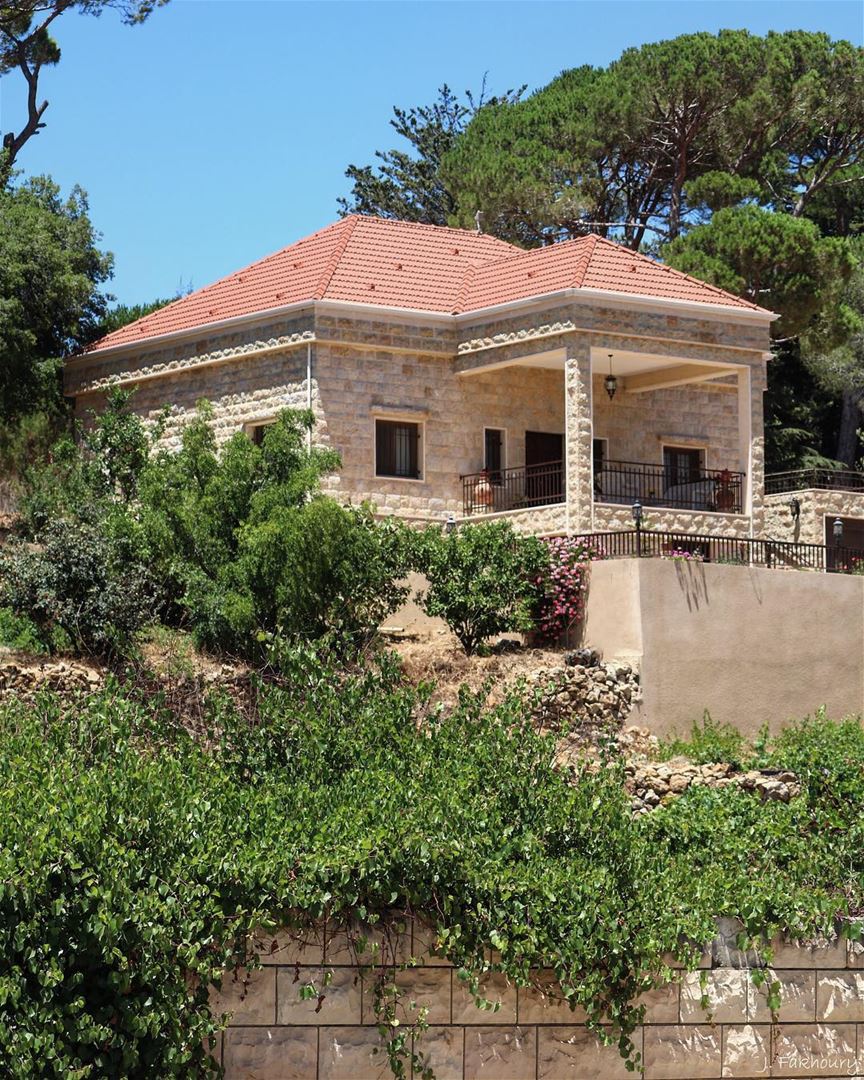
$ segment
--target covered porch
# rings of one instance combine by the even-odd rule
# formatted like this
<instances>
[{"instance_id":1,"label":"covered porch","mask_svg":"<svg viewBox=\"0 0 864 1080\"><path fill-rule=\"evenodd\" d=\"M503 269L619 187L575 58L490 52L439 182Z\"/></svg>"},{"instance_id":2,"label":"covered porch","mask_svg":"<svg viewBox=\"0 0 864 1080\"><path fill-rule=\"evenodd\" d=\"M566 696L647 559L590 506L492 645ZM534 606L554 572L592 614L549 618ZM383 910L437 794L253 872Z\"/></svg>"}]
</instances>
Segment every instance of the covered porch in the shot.
<instances>
[{"instance_id":1,"label":"covered porch","mask_svg":"<svg viewBox=\"0 0 864 1080\"><path fill-rule=\"evenodd\" d=\"M460 476L464 517L499 514L537 517L544 507L557 507L556 520L566 511L566 531L629 527L632 504L640 502L648 522L662 528L687 528L692 516L693 531L704 531L708 517L718 517L711 531L747 533L752 512L754 413L761 419L761 404L751 384L751 365L668 351L658 343L635 349L613 340L599 344L572 341L550 349L504 356L493 348L461 359L459 377L467 384L477 376L498 372L503 386L510 368L544 373L537 381L550 394L550 374L557 400L549 400L547 430L525 430L505 446L495 433L485 435L481 466Z\"/></svg>"}]
</instances>

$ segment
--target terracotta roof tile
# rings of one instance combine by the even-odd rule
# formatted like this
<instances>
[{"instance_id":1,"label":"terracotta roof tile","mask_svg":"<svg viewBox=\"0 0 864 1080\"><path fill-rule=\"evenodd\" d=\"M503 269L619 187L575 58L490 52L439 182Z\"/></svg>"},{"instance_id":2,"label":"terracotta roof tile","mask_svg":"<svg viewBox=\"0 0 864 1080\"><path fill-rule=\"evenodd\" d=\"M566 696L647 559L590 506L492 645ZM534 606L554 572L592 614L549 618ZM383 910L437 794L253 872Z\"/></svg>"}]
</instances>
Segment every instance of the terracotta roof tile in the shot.
<instances>
[{"instance_id":1,"label":"terracotta roof tile","mask_svg":"<svg viewBox=\"0 0 864 1080\"><path fill-rule=\"evenodd\" d=\"M584 288L761 310L751 303L594 235L526 252L490 236L469 231L363 216L349 216L255 263L106 336L91 347L91 351L137 342L303 301L331 299L442 313L462 313L572 288Z\"/></svg>"}]
</instances>

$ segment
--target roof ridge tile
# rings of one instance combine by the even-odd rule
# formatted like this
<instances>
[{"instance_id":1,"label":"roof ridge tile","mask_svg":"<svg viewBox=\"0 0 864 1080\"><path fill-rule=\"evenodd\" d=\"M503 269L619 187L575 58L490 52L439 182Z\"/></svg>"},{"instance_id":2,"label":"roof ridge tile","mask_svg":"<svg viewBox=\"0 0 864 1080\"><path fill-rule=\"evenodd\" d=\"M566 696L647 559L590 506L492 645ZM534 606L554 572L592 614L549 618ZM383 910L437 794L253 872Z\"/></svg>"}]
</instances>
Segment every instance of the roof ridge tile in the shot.
<instances>
[{"instance_id":1,"label":"roof ridge tile","mask_svg":"<svg viewBox=\"0 0 864 1080\"><path fill-rule=\"evenodd\" d=\"M343 220L351 223L347 227L342 229L344 235L340 237L335 245L323 274L313 294L315 300L323 299L335 272L351 238L356 230L360 215L352 215Z\"/></svg>"}]
</instances>

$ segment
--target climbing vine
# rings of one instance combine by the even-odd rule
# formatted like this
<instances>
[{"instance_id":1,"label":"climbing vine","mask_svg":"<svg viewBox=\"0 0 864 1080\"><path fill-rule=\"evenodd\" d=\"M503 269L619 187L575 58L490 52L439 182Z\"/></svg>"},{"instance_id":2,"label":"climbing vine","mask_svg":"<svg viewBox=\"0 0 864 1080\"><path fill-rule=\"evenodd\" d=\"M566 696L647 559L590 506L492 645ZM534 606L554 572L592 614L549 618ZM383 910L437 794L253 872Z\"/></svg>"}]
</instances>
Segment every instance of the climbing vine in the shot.
<instances>
[{"instance_id":1,"label":"climbing vine","mask_svg":"<svg viewBox=\"0 0 864 1080\"><path fill-rule=\"evenodd\" d=\"M590 1026L636 1063L631 1035L641 1018L638 995L668 976L669 955L693 966L717 916L738 916L748 935L828 933L864 900L864 736L857 722L835 724L820 716L801 724L761 750L766 765L796 770L803 792L788 803L763 803L737 788L694 788L668 806L634 819L616 760L570 775L555 768L555 739L536 731L525 702L515 695L492 709L467 692L450 711L431 706L428 693L405 684L396 663L386 655L362 668L335 667L313 649L284 648L278 657L281 674L244 709L217 693L210 697L202 724L193 733L155 697L112 685L86 698L5 704L0 710L0 1054L8 1077L187 1076L215 1070L205 1046L223 1022L208 1007L208 990L224 970L249 962L248 939L255 927L354 921L372 927L422 916L469 989L479 997L482 978L492 969L525 986L551 968L567 1001L586 1010ZM378 1019L395 1075L410 1072L416 1028L401 1019L398 993L388 975L376 985Z\"/></svg>"}]
</instances>

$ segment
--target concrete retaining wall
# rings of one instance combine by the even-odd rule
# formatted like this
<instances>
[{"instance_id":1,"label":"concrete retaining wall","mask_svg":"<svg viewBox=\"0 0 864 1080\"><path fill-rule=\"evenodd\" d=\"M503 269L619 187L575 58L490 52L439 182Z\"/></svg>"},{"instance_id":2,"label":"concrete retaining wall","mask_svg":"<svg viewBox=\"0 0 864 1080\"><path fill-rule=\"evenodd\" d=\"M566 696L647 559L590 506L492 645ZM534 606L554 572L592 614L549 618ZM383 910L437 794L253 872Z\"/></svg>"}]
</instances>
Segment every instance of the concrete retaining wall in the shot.
<instances>
[{"instance_id":1,"label":"concrete retaining wall","mask_svg":"<svg viewBox=\"0 0 864 1080\"><path fill-rule=\"evenodd\" d=\"M731 723L745 734L754 735L764 722L776 728L825 704L832 717L860 713L864 707L864 577L653 559L616 559L592 564L583 636L586 643L600 650L606 659L618 658L637 663L641 668L642 702L638 720L656 733L684 732L708 710L716 721Z\"/></svg>"}]
</instances>

